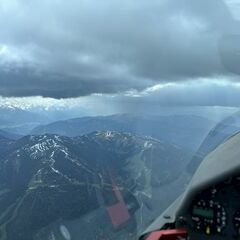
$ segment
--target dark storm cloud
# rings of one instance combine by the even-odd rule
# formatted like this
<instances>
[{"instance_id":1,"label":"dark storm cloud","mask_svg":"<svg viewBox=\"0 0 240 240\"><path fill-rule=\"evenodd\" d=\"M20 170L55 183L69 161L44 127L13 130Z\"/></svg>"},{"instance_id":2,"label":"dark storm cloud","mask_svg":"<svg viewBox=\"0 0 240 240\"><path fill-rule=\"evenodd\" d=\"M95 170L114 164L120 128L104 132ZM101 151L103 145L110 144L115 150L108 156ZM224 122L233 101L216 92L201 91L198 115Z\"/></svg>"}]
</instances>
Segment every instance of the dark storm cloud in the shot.
<instances>
[{"instance_id":1,"label":"dark storm cloud","mask_svg":"<svg viewBox=\"0 0 240 240\"><path fill-rule=\"evenodd\" d=\"M221 56L226 54L226 50L232 44L219 44L223 36L236 33L237 25L224 3L220 0L203 0L199 1L185 0L137 0L105 1L84 0L80 1L42 0L29 1L17 0L10 1L4 0L0 4L0 95L7 96L30 96L39 95L57 98L63 98L87 95L94 93L114 93L134 89L140 90L159 82L174 82L203 77L213 78L217 75L229 75L229 69L228 65L221 61ZM224 49L219 51L219 47L223 45Z\"/></svg>"},{"instance_id":2,"label":"dark storm cloud","mask_svg":"<svg viewBox=\"0 0 240 240\"><path fill-rule=\"evenodd\" d=\"M12 96L16 97L31 96L38 96L58 98L70 98L89 95L93 93L104 93L106 94L115 92L115 93L127 90L126 89L126 84L127 80L123 78L119 79L116 75L115 81L113 83L112 78L107 77L95 76L87 76L83 77L71 76L49 73L51 72L43 73L38 73L31 69L25 69L21 68L16 71L12 71L8 72L0 71L1 80L0 95L4 97ZM139 84L134 86L134 81L130 81L128 85L129 88L136 88L136 86L139 90L144 86Z\"/></svg>"}]
</instances>

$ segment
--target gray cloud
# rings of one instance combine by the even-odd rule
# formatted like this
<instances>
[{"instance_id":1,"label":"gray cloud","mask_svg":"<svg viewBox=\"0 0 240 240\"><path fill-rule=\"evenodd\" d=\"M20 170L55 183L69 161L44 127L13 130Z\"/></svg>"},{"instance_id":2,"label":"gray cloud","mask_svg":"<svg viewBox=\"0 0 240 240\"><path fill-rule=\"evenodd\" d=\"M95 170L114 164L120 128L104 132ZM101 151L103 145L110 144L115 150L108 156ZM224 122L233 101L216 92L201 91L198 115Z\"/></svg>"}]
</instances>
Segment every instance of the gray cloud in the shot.
<instances>
[{"instance_id":1,"label":"gray cloud","mask_svg":"<svg viewBox=\"0 0 240 240\"><path fill-rule=\"evenodd\" d=\"M186 83L159 84L141 91L132 90L124 93L112 94L94 94L90 96L86 96L77 98L58 99L38 97L12 98L6 98L0 97L0 107L4 106L15 107L39 112L46 114L56 114L60 117L66 118L77 117L85 115L106 115L120 113L143 114L201 114L210 118L213 114L217 119L232 113L238 110L240 106L240 83L236 82L227 82L222 79L218 79L214 81L208 81L208 79L199 79L196 81L190 81Z\"/></svg>"},{"instance_id":2,"label":"gray cloud","mask_svg":"<svg viewBox=\"0 0 240 240\"><path fill-rule=\"evenodd\" d=\"M154 114L166 114L178 111L179 115L184 107L193 108L197 112L203 108L201 107L209 107L210 111L213 111L221 109L230 109L234 108L235 112L240 106L240 84L235 82L228 84L220 79L213 82L208 82L207 79L203 81L194 81L186 83L171 84L163 86L157 86L141 92L134 91L126 94L109 95L98 97L97 95L95 98L91 97L90 99L93 106L100 105L99 109L110 108L120 112L139 113L143 114L147 113Z\"/></svg>"},{"instance_id":3,"label":"gray cloud","mask_svg":"<svg viewBox=\"0 0 240 240\"><path fill-rule=\"evenodd\" d=\"M234 47L228 40L221 43L222 36L236 34L237 24L233 19L225 4L220 0L204 0L200 1L184 0L164 0L160 1L154 0L127 0L115 1L105 0L100 2L92 0L74 1L68 2L60 0L51 1L45 0L26 1L20 0L9 1L3 0L0 5L0 96L32 96L39 95L57 98L64 98L88 95L95 93L114 93L121 92L131 89L141 90L160 82L177 82L202 77L214 78L219 75L228 76L237 69L236 62L237 56L231 56L227 63L220 60Z\"/></svg>"}]
</instances>

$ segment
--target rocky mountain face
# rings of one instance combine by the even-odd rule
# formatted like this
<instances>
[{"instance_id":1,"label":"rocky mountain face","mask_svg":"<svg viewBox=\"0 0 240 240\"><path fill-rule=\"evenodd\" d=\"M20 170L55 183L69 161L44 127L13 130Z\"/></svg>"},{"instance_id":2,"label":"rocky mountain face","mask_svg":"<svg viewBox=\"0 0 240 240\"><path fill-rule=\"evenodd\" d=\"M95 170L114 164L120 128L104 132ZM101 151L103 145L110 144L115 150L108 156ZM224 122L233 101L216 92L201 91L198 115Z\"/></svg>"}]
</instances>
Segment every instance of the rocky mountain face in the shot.
<instances>
[{"instance_id":1,"label":"rocky mountain face","mask_svg":"<svg viewBox=\"0 0 240 240\"><path fill-rule=\"evenodd\" d=\"M200 145L210 129L214 126L214 122L204 118L196 116L186 115L156 116L136 116L128 114L121 115L116 115L101 117L86 117L54 122L50 124L37 127L30 133L34 135L41 135L47 133L57 134L71 137L89 133L95 131L104 131L108 130L122 132L127 132L143 136L148 136L168 142L172 144L175 144L190 151L195 152Z\"/></svg>"},{"instance_id":2,"label":"rocky mountain face","mask_svg":"<svg viewBox=\"0 0 240 240\"><path fill-rule=\"evenodd\" d=\"M104 205L112 203L113 179L125 199L126 204L130 204L132 198L139 202L143 197L151 199L152 189L174 180L186 165L186 153L178 147L152 138L141 137L127 133L120 133L108 131L96 132L77 137L67 137L56 135L26 136L16 141L0 138L0 150L1 154L0 169L0 239L11 240L19 240L46 239L41 237L44 229L58 221L70 221L95 211ZM47 239L64 239L56 236L51 232ZM99 194L104 198L103 204L99 199ZM135 212L130 210L133 220Z\"/></svg>"}]
</instances>

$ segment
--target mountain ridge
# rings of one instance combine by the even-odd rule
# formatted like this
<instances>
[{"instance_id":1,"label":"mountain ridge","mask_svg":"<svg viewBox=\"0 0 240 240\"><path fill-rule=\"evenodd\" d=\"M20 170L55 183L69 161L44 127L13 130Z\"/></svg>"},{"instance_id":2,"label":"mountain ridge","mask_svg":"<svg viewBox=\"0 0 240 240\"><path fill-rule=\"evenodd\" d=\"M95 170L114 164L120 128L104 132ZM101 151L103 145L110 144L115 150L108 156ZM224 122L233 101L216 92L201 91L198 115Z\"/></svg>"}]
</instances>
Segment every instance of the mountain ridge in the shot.
<instances>
[{"instance_id":1,"label":"mountain ridge","mask_svg":"<svg viewBox=\"0 0 240 240\"><path fill-rule=\"evenodd\" d=\"M188 148L192 151L198 150L197 149L208 132L215 123L211 121L197 116L173 115L175 116L147 116L143 117L127 114L117 115L94 117L90 117L76 118L67 120L63 120L44 125L38 126L30 133L34 135L49 133L63 135L73 137L89 133L97 130L102 131L111 130L121 132L127 132L142 136L150 136L154 138L169 142L169 143L178 145L182 147Z\"/></svg>"}]
</instances>

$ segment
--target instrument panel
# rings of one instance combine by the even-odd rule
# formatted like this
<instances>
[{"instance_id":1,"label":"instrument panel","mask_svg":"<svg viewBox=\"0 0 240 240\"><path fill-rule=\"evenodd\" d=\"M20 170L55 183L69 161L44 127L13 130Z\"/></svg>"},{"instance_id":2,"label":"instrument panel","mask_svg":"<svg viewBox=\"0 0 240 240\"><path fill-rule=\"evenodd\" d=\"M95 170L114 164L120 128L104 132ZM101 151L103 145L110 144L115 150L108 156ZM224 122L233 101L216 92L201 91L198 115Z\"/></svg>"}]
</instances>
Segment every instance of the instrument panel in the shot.
<instances>
[{"instance_id":1,"label":"instrument panel","mask_svg":"<svg viewBox=\"0 0 240 240\"><path fill-rule=\"evenodd\" d=\"M240 176L230 178L225 181L221 183L211 187L197 194L194 198L187 212L186 216L180 216L177 221L178 226L187 228L190 238L195 240L200 239L221 239L240 239Z\"/></svg>"}]
</instances>

